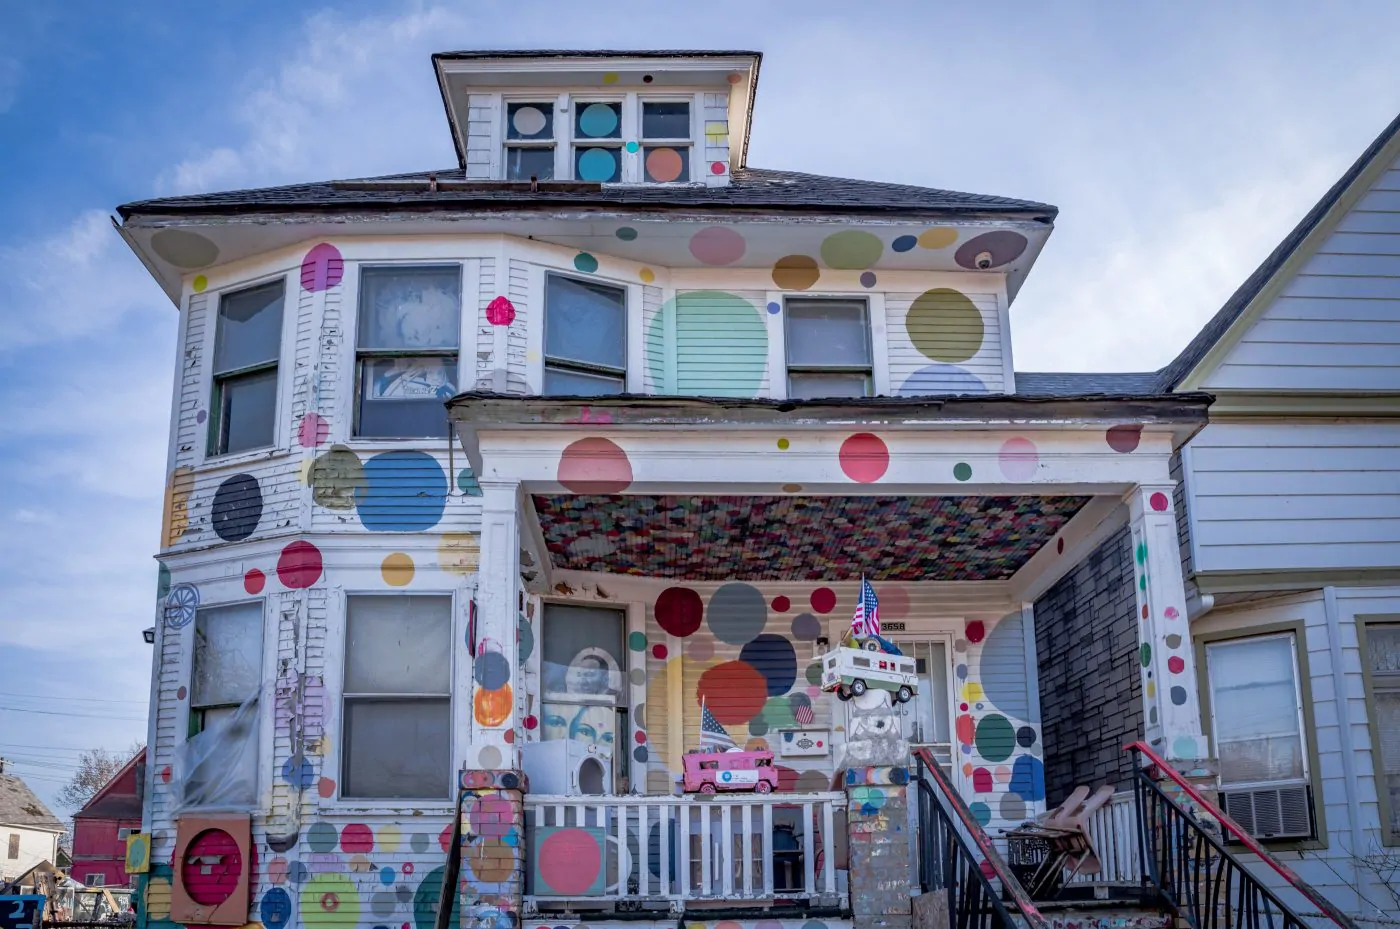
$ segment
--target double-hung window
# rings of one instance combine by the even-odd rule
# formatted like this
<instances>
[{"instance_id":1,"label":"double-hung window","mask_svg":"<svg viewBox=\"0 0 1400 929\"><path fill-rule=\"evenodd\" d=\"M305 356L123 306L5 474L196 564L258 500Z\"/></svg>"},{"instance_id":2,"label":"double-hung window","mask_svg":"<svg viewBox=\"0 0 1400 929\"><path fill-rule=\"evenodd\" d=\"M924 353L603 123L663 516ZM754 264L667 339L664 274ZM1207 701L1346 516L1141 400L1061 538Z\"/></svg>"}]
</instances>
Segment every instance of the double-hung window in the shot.
<instances>
[{"instance_id":1,"label":"double-hung window","mask_svg":"<svg viewBox=\"0 0 1400 929\"><path fill-rule=\"evenodd\" d=\"M209 446L213 455L223 455L273 446L276 438L278 369L281 344L285 281L280 280L225 294L219 299L213 357L213 393L211 407Z\"/></svg>"},{"instance_id":2,"label":"double-hung window","mask_svg":"<svg viewBox=\"0 0 1400 929\"><path fill-rule=\"evenodd\" d=\"M451 596L391 595L347 596L345 657L343 684L343 723L340 796L344 798L385 799L449 799L452 787L451 753L452 601Z\"/></svg>"},{"instance_id":3,"label":"double-hung window","mask_svg":"<svg viewBox=\"0 0 1400 929\"><path fill-rule=\"evenodd\" d=\"M785 306L788 397L795 399L869 397L872 392L871 340L867 303L862 299L788 298Z\"/></svg>"},{"instance_id":4,"label":"double-hung window","mask_svg":"<svg viewBox=\"0 0 1400 929\"><path fill-rule=\"evenodd\" d=\"M573 161L575 178L582 181L608 183L620 181L622 172L622 103L605 101L574 101Z\"/></svg>"},{"instance_id":5,"label":"double-hung window","mask_svg":"<svg viewBox=\"0 0 1400 929\"><path fill-rule=\"evenodd\" d=\"M544 395L592 396L623 393L625 387L626 361L626 290L592 281L586 281L555 274L547 274L545 288L545 342Z\"/></svg>"},{"instance_id":6,"label":"double-hung window","mask_svg":"<svg viewBox=\"0 0 1400 929\"><path fill-rule=\"evenodd\" d=\"M543 740L571 740L586 744L591 751L614 764L614 777L621 777L626 762L628 729L625 706L626 651L623 647L625 613L615 609L546 603L543 614L541 667ZM590 794L611 792L617 784L581 783L579 788ZM601 777L601 767L592 769L593 777Z\"/></svg>"},{"instance_id":7,"label":"double-hung window","mask_svg":"<svg viewBox=\"0 0 1400 929\"><path fill-rule=\"evenodd\" d=\"M358 397L355 434L360 437L387 438L445 437L447 433L446 401L456 394L461 321L461 268L456 265L366 267L361 271L358 330Z\"/></svg>"},{"instance_id":8,"label":"double-hung window","mask_svg":"<svg viewBox=\"0 0 1400 929\"><path fill-rule=\"evenodd\" d=\"M1382 825L1389 844L1400 844L1400 622L1368 622L1365 626L1365 653L1362 657L1365 674L1367 705L1370 709L1373 738L1373 755L1377 786L1386 820Z\"/></svg>"},{"instance_id":9,"label":"double-hung window","mask_svg":"<svg viewBox=\"0 0 1400 929\"><path fill-rule=\"evenodd\" d=\"M651 183L688 182L691 178L691 124L690 105L689 101L643 100L641 104L641 127L644 180Z\"/></svg>"},{"instance_id":10,"label":"double-hung window","mask_svg":"<svg viewBox=\"0 0 1400 929\"><path fill-rule=\"evenodd\" d=\"M550 101L508 103L506 109L507 120L505 138L505 177L509 180L548 180L554 177L555 157L554 102Z\"/></svg>"}]
</instances>

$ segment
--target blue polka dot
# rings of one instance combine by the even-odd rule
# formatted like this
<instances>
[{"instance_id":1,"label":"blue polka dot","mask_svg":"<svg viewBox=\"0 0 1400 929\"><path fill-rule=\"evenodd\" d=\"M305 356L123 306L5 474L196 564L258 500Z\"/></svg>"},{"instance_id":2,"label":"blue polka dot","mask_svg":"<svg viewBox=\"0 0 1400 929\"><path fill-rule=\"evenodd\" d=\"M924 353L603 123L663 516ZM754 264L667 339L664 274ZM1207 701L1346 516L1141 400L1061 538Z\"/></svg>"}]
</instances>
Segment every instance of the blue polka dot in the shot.
<instances>
[{"instance_id":1,"label":"blue polka dot","mask_svg":"<svg viewBox=\"0 0 1400 929\"><path fill-rule=\"evenodd\" d=\"M891 246L893 251L898 252L907 252L915 248L918 239L912 235L903 235L895 238Z\"/></svg>"},{"instance_id":2,"label":"blue polka dot","mask_svg":"<svg viewBox=\"0 0 1400 929\"><path fill-rule=\"evenodd\" d=\"M421 451L387 451L371 457L363 465L364 483L356 489L355 501L362 524L371 531L424 531L434 528L442 518L448 493L448 480L441 465L431 456Z\"/></svg>"},{"instance_id":3,"label":"blue polka dot","mask_svg":"<svg viewBox=\"0 0 1400 929\"><path fill-rule=\"evenodd\" d=\"M780 303L775 302L769 302L767 305L767 311L771 314L777 315L781 309Z\"/></svg>"}]
</instances>

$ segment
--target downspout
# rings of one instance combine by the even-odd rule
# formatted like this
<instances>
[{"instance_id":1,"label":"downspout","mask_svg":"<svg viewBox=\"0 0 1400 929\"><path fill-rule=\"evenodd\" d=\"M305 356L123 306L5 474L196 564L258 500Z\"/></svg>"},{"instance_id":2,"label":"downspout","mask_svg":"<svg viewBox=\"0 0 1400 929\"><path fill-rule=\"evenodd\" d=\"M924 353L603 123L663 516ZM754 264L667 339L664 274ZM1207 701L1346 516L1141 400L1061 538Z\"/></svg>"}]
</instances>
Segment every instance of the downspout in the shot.
<instances>
[{"instance_id":1,"label":"downspout","mask_svg":"<svg viewBox=\"0 0 1400 929\"><path fill-rule=\"evenodd\" d=\"M1335 587L1328 586L1323 589L1325 618L1328 632L1330 659L1335 699L1337 706L1342 767L1344 773L1352 849L1350 860L1354 886L1358 895L1358 904L1367 900L1361 886L1361 870L1357 860L1361 855L1364 840L1354 750L1354 741L1348 716L1349 696L1345 691L1345 678L1343 672L1343 652L1339 611Z\"/></svg>"}]
</instances>

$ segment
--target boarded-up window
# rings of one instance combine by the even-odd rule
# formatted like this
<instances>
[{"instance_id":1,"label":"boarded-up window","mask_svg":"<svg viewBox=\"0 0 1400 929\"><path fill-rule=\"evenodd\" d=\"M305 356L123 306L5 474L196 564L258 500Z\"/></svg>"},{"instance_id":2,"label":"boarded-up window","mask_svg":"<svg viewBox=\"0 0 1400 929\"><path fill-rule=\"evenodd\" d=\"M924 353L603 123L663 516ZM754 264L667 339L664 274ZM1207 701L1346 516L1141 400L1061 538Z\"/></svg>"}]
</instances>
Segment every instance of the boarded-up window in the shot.
<instances>
[{"instance_id":1,"label":"boarded-up window","mask_svg":"<svg viewBox=\"0 0 1400 929\"><path fill-rule=\"evenodd\" d=\"M344 709L341 797L374 799L447 799L451 793L451 709L452 601L450 596L389 595L347 597L347 633L343 691Z\"/></svg>"},{"instance_id":2,"label":"boarded-up window","mask_svg":"<svg viewBox=\"0 0 1400 929\"><path fill-rule=\"evenodd\" d=\"M210 448L213 455L229 454L275 445L278 367L282 334L285 281L280 280L226 294L219 299L213 358L213 390L210 425Z\"/></svg>"},{"instance_id":3,"label":"boarded-up window","mask_svg":"<svg viewBox=\"0 0 1400 929\"><path fill-rule=\"evenodd\" d=\"M1368 703L1372 708L1377 739L1376 775L1378 780L1378 791L1388 799L1388 828L1392 841L1400 840L1400 624L1372 624L1367 626L1365 635L1369 685Z\"/></svg>"},{"instance_id":4,"label":"boarded-up window","mask_svg":"<svg viewBox=\"0 0 1400 929\"><path fill-rule=\"evenodd\" d=\"M1214 729L1218 750L1222 785L1232 787L1305 779L1307 771L1294 636L1290 633L1209 644L1206 648Z\"/></svg>"}]
</instances>

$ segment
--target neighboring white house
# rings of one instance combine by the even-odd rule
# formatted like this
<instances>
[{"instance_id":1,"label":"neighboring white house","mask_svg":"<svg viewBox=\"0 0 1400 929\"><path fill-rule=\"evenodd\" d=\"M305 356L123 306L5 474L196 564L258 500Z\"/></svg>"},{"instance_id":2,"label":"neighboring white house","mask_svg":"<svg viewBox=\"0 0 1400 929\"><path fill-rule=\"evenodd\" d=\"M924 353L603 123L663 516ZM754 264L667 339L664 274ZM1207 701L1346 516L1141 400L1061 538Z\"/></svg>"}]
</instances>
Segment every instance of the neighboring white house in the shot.
<instances>
[{"instance_id":1,"label":"neighboring white house","mask_svg":"<svg viewBox=\"0 0 1400 929\"><path fill-rule=\"evenodd\" d=\"M0 881L13 880L41 862L53 862L57 859L58 844L65 827L19 777L6 772L6 761L0 758Z\"/></svg>"}]
</instances>

